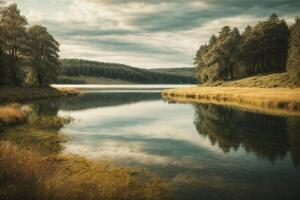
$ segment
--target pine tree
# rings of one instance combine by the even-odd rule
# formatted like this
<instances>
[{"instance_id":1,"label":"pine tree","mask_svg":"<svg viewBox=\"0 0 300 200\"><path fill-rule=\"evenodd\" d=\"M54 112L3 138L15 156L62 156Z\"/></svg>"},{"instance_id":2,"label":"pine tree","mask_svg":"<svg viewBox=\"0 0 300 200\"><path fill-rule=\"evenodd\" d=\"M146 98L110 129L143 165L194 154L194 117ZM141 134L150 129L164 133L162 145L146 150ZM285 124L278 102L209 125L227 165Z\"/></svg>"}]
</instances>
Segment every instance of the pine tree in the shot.
<instances>
[{"instance_id":1,"label":"pine tree","mask_svg":"<svg viewBox=\"0 0 300 200\"><path fill-rule=\"evenodd\" d=\"M59 66L60 66L58 58L59 58L58 51L59 53L59 44L52 36L47 30L47 28L37 25L28 29L27 36L28 34L28 51L26 52L27 58L29 62L30 68L31 69L27 80L32 84L36 84L39 86L44 86L55 81L59 74Z\"/></svg>"},{"instance_id":2,"label":"pine tree","mask_svg":"<svg viewBox=\"0 0 300 200\"><path fill-rule=\"evenodd\" d=\"M24 70L19 69L22 63L22 56L24 51L26 47L25 43L26 39L26 29L27 21L25 17L20 14L20 10L18 9L16 4L12 4L5 8L1 13L1 24L3 36L3 50L7 57L7 63L10 69L11 84L15 85L19 85L21 82L20 73Z\"/></svg>"},{"instance_id":3,"label":"pine tree","mask_svg":"<svg viewBox=\"0 0 300 200\"><path fill-rule=\"evenodd\" d=\"M288 57L287 68L289 73L296 79L299 84L300 80L300 19L298 18L297 17L295 24L292 26L291 31L291 35L289 47L289 52Z\"/></svg>"}]
</instances>

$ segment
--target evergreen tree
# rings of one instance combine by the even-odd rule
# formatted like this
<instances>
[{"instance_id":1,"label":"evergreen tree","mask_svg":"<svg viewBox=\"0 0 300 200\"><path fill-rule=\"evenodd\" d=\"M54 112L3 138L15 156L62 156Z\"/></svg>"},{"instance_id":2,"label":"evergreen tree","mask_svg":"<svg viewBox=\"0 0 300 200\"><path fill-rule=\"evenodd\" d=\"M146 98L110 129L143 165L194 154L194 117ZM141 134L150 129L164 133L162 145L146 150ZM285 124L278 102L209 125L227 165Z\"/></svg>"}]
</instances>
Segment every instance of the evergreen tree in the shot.
<instances>
[{"instance_id":1,"label":"evergreen tree","mask_svg":"<svg viewBox=\"0 0 300 200\"><path fill-rule=\"evenodd\" d=\"M287 66L288 71L291 75L293 77L299 82L300 80L300 19L298 18L297 18L295 23L291 28L291 35L289 47L289 52Z\"/></svg>"},{"instance_id":2,"label":"evergreen tree","mask_svg":"<svg viewBox=\"0 0 300 200\"><path fill-rule=\"evenodd\" d=\"M24 69L20 69L22 62L22 56L24 52L25 48L26 34L26 29L27 21L25 17L20 14L20 10L18 9L16 4L12 4L5 8L1 13L1 25L3 37L2 42L3 40L3 50L7 57L7 63L10 69L10 73L11 81L12 85L19 85L21 82L21 74Z\"/></svg>"},{"instance_id":3,"label":"evergreen tree","mask_svg":"<svg viewBox=\"0 0 300 200\"><path fill-rule=\"evenodd\" d=\"M59 74L59 67L60 65L58 60L59 56L58 54L59 50L59 44L52 36L47 30L46 28L38 25L36 25L28 29L27 33L28 37L28 49L26 53L29 63L31 71L28 75L28 81L32 84L36 84L40 86L44 86L56 80Z\"/></svg>"}]
</instances>

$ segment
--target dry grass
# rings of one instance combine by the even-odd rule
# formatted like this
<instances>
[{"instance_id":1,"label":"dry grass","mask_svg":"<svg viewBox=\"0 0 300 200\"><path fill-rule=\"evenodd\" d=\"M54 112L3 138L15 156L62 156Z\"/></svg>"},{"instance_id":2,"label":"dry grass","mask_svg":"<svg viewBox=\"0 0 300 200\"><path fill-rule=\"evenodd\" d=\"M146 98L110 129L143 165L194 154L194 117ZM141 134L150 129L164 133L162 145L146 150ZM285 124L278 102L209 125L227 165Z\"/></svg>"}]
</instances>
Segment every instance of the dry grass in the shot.
<instances>
[{"instance_id":1,"label":"dry grass","mask_svg":"<svg viewBox=\"0 0 300 200\"><path fill-rule=\"evenodd\" d=\"M4 123L4 125L11 125L20 123L25 122L27 118L26 114L22 111L21 106L18 104L9 104L11 105L0 106L0 123Z\"/></svg>"},{"instance_id":2,"label":"dry grass","mask_svg":"<svg viewBox=\"0 0 300 200\"><path fill-rule=\"evenodd\" d=\"M0 199L3 200L33 200L37 199L50 200L71 200L78 199L93 200L101 199L112 200L149 199L153 200L158 199L167 199L164 194L167 189L167 185L161 180L141 170L136 170L125 168L117 167L105 162L99 163L90 162L84 159L73 156L66 157L58 156L43 156L32 150L23 148L9 142L0 142Z\"/></svg>"},{"instance_id":3,"label":"dry grass","mask_svg":"<svg viewBox=\"0 0 300 200\"><path fill-rule=\"evenodd\" d=\"M80 92L74 89L57 89L49 87L41 88L18 87L0 87L0 103L3 102L17 102L31 100L49 98L54 97L71 96L76 95Z\"/></svg>"},{"instance_id":4,"label":"dry grass","mask_svg":"<svg viewBox=\"0 0 300 200\"><path fill-rule=\"evenodd\" d=\"M292 77L287 73L277 73L273 74L263 75L258 75L238 80L222 82L223 81L208 83L206 83L201 86L204 86L233 87L246 87L267 88L295 88L300 87L300 81Z\"/></svg>"},{"instance_id":5,"label":"dry grass","mask_svg":"<svg viewBox=\"0 0 300 200\"><path fill-rule=\"evenodd\" d=\"M253 110L268 113L300 116L300 88L291 89L285 88L257 88L235 87L189 87L191 88L186 88L167 90L163 91L162 94L167 100L171 100L183 102L204 103L210 103L221 104L225 105L236 106L250 110Z\"/></svg>"}]
</instances>

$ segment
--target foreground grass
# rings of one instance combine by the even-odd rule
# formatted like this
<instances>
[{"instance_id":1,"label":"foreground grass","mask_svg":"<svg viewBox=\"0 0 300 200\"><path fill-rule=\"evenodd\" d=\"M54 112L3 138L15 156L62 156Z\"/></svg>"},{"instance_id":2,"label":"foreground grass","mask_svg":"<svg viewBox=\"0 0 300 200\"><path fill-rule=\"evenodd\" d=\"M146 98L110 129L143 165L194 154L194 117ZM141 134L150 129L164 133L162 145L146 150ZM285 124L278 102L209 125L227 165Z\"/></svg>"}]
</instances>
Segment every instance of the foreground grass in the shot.
<instances>
[{"instance_id":1,"label":"foreground grass","mask_svg":"<svg viewBox=\"0 0 300 200\"><path fill-rule=\"evenodd\" d=\"M29 100L42 99L54 97L70 96L79 94L78 93L78 91L73 89L56 89L51 87L39 88L19 87L0 87L0 103L7 102L14 102L25 101Z\"/></svg>"},{"instance_id":2,"label":"foreground grass","mask_svg":"<svg viewBox=\"0 0 300 200\"><path fill-rule=\"evenodd\" d=\"M166 199L165 193L167 186L163 181L141 170L136 170L125 168L117 167L105 162L98 163L89 161L75 156L44 156L31 149L24 149L17 145L10 142L2 141L0 144L0 199L5 200L29 200L41 199L46 200L83 199L87 200L98 199L104 199L108 200L113 199L119 200L134 199Z\"/></svg>"},{"instance_id":3,"label":"foreground grass","mask_svg":"<svg viewBox=\"0 0 300 200\"><path fill-rule=\"evenodd\" d=\"M263 75L258 75L238 80L223 82L225 81L220 81L209 83L204 84L201 86L212 86L217 87L215 86L222 87L246 87L267 88L279 88L277 87L284 88L295 88L300 87L300 81L293 78L287 73L277 73L273 74Z\"/></svg>"},{"instance_id":4,"label":"foreground grass","mask_svg":"<svg viewBox=\"0 0 300 200\"><path fill-rule=\"evenodd\" d=\"M168 100L183 102L204 103L211 103L234 106L240 107L245 109L258 111L266 113L290 115L300 116L300 88L291 89L285 88L265 88L231 87L201 87L197 86L199 87L195 87L176 89L166 90L162 92L163 97Z\"/></svg>"},{"instance_id":5,"label":"foreground grass","mask_svg":"<svg viewBox=\"0 0 300 200\"><path fill-rule=\"evenodd\" d=\"M14 125L20 123L22 123L26 121L27 117L26 113L22 111L21 106L18 104L9 104L11 105L0 106L0 124L9 125Z\"/></svg>"}]
</instances>

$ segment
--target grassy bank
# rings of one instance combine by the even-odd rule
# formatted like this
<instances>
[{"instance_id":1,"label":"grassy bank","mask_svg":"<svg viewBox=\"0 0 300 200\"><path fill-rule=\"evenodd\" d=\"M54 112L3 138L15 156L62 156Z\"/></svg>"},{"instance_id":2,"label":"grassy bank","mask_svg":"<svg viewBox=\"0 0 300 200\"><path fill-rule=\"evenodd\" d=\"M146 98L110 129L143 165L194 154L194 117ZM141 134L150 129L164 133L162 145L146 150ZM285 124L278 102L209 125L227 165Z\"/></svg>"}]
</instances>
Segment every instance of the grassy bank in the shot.
<instances>
[{"instance_id":1,"label":"grassy bank","mask_svg":"<svg viewBox=\"0 0 300 200\"><path fill-rule=\"evenodd\" d=\"M110 200L117 199L121 200L132 199L166 199L164 194L168 186L160 179L149 174L145 171L119 167L113 165L107 162L93 162L74 156L57 156L53 155L49 156L42 155L31 149L26 149L10 142L2 141L0 144L0 199L6 200L11 199L34 200L42 199L46 200L71 199L84 199L88 200L97 199L103 199Z\"/></svg>"},{"instance_id":2,"label":"grassy bank","mask_svg":"<svg viewBox=\"0 0 300 200\"><path fill-rule=\"evenodd\" d=\"M162 92L163 97L168 100L181 102L204 103L211 103L224 105L235 106L249 110L253 110L266 113L292 115L300 116L300 88L291 89L287 88L260 88L238 87L201 87L197 86L199 87L195 87L176 89L166 90Z\"/></svg>"},{"instance_id":3,"label":"grassy bank","mask_svg":"<svg viewBox=\"0 0 300 200\"><path fill-rule=\"evenodd\" d=\"M77 95L78 93L79 92L73 89L56 89L51 87L39 88L19 87L0 87L0 103L11 102L17 102L31 100L48 98L57 97L68 96Z\"/></svg>"},{"instance_id":4,"label":"grassy bank","mask_svg":"<svg viewBox=\"0 0 300 200\"><path fill-rule=\"evenodd\" d=\"M221 81L206 83L201 86L222 87L246 87L267 88L295 88L300 87L300 81L292 77L287 73L276 73L274 74L262 75L258 75L242 79L230 81Z\"/></svg>"}]
</instances>

